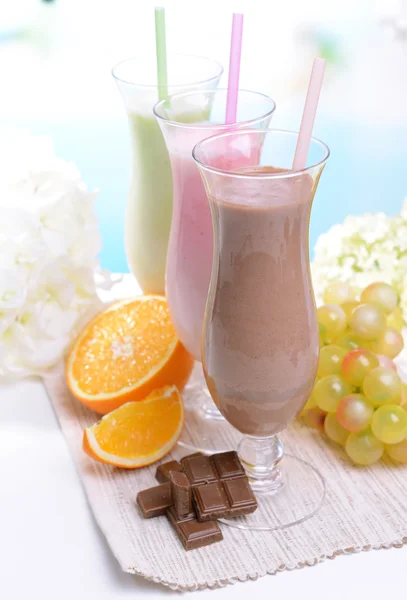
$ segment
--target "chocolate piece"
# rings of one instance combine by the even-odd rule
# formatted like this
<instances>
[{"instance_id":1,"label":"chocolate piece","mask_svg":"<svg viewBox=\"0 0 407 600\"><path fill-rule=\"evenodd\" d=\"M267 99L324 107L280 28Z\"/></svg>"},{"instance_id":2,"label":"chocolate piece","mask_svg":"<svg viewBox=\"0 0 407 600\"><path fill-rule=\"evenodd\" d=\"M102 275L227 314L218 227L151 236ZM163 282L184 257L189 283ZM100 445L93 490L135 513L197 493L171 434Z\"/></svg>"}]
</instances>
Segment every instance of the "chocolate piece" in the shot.
<instances>
[{"instance_id":1,"label":"chocolate piece","mask_svg":"<svg viewBox=\"0 0 407 600\"><path fill-rule=\"evenodd\" d=\"M150 518L158 516L165 515L168 508L172 505L171 486L170 481L157 486L140 491L137 495L136 501L142 512L144 518Z\"/></svg>"},{"instance_id":2,"label":"chocolate piece","mask_svg":"<svg viewBox=\"0 0 407 600\"><path fill-rule=\"evenodd\" d=\"M229 506L227 498L221 482L220 481L208 484L197 486L193 488L194 503L199 521L206 521L217 518L227 516L229 512Z\"/></svg>"},{"instance_id":3,"label":"chocolate piece","mask_svg":"<svg viewBox=\"0 0 407 600\"><path fill-rule=\"evenodd\" d=\"M177 471L182 472L183 468L179 462L175 460L161 464L157 468L155 477L160 483L164 483L170 481L169 473L172 471Z\"/></svg>"},{"instance_id":4,"label":"chocolate piece","mask_svg":"<svg viewBox=\"0 0 407 600\"><path fill-rule=\"evenodd\" d=\"M214 482L219 478L213 464L211 458L205 455L193 455L191 456L187 456L181 459L181 464L192 486L206 483Z\"/></svg>"},{"instance_id":5,"label":"chocolate piece","mask_svg":"<svg viewBox=\"0 0 407 600\"><path fill-rule=\"evenodd\" d=\"M149 518L165 514L174 528L186 550L192 550L223 540L222 532L214 519L223 517L227 518L241 516L253 512L257 507L257 502L236 452L227 452L208 456L198 453L184 457L181 462L171 461L158 466L155 477L163 484L141 491L137 496L137 502L145 518Z\"/></svg>"},{"instance_id":6,"label":"chocolate piece","mask_svg":"<svg viewBox=\"0 0 407 600\"><path fill-rule=\"evenodd\" d=\"M228 479L232 478L245 476L245 472L243 467L239 459L236 451L230 451L213 455L212 459L220 479Z\"/></svg>"},{"instance_id":7,"label":"chocolate piece","mask_svg":"<svg viewBox=\"0 0 407 600\"><path fill-rule=\"evenodd\" d=\"M178 523L191 520L192 519L196 519L196 514L195 512L192 508L190 512L182 517L179 517L176 513L175 508L176 507L172 506L167 510L167 517Z\"/></svg>"},{"instance_id":8,"label":"chocolate piece","mask_svg":"<svg viewBox=\"0 0 407 600\"><path fill-rule=\"evenodd\" d=\"M211 455L210 460L215 468L217 481L203 484L198 482L197 469L193 472L195 484L193 488L193 499L198 519L202 521L206 521L211 519L237 517L254 512L257 507L257 502L249 484L247 477L236 452L232 451ZM194 467L193 462L186 459L185 463Z\"/></svg>"},{"instance_id":9,"label":"chocolate piece","mask_svg":"<svg viewBox=\"0 0 407 600\"><path fill-rule=\"evenodd\" d=\"M235 517L249 514L255 511L257 507L257 502L249 483L247 477L241 477L223 481L223 486L230 507L228 517Z\"/></svg>"},{"instance_id":10,"label":"chocolate piece","mask_svg":"<svg viewBox=\"0 0 407 600\"><path fill-rule=\"evenodd\" d=\"M174 471L170 471L169 475L170 475L171 490L174 508L178 518L186 517L192 510L191 486L185 473Z\"/></svg>"},{"instance_id":11,"label":"chocolate piece","mask_svg":"<svg viewBox=\"0 0 407 600\"><path fill-rule=\"evenodd\" d=\"M167 515L182 543L186 551L197 549L222 540L223 536L221 531L216 521L199 522L199 521L195 519L183 520L181 521L175 518L175 511L167 510Z\"/></svg>"},{"instance_id":12,"label":"chocolate piece","mask_svg":"<svg viewBox=\"0 0 407 600\"><path fill-rule=\"evenodd\" d=\"M180 524L177 532L186 551L197 549L223 540L223 535L216 521L200 522L196 520L192 520Z\"/></svg>"}]
</instances>

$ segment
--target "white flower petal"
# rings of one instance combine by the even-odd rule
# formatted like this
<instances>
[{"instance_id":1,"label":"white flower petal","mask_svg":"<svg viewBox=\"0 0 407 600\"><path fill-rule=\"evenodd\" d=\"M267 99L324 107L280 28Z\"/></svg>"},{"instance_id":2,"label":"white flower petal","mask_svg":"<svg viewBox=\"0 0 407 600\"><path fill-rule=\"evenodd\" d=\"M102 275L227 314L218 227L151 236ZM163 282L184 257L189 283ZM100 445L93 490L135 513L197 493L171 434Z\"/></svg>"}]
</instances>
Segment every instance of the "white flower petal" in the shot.
<instances>
[{"instance_id":1,"label":"white flower petal","mask_svg":"<svg viewBox=\"0 0 407 600\"><path fill-rule=\"evenodd\" d=\"M394 286L396 290L402 293L402 304L403 310L407 310L407 293L403 294L407 284L407 199L403 205L402 212L396 217L392 218L382 213L359 216L348 215L343 224L333 226L327 233L320 236L315 247L315 256L311 269L317 302L321 302L324 289L328 283L337 279L347 281L360 290L370 283L381 280Z\"/></svg>"},{"instance_id":2,"label":"white flower petal","mask_svg":"<svg viewBox=\"0 0 407 600\"><path fill-rule=\"evenodd\" d=\"M0 269L0 310L4 311L10 309L14 310L21 307L25 300L27 293L27 289L25 277L20 274L8 269Z\"/></svg>"},{"instance_id":3,"label":"white flower petal","mask_svg":"<svg viewBox=\"0 0 407 600\"><path fill-rule=\"evenodd\" d=\"M96 193L88 191L75 165L60 159L55 155L51 138L44 136L31 136L29 132L0 126L0 160L3 168L0 177L0 206L3 214L0 223L0 374L26 375L44 369L58 361L64 353L80 323L99 303L94 277L100 245L98 223L94 210Z\"/></svg>"}]
</instances>

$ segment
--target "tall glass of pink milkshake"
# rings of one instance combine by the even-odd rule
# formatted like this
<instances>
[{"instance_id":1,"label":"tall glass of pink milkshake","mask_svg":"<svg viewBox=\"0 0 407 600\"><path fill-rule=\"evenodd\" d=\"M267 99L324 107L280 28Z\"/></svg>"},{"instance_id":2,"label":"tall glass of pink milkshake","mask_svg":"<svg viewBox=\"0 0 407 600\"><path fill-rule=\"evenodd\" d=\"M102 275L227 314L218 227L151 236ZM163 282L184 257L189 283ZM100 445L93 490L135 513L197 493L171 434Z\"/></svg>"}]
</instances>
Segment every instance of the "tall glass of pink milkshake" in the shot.
<instances>
[{"instance_id":1,"label":"tall glass of pink milkshake","mask_svg":"<svg viewBox=\"0 0 407 600\"><path fill-rule=\"evenodd\" d=\"M299 456L283 456L283 446L277 435L293 422L311 394L317 373L319 350L319 334L310 272L308 240L309 223L313 199L329 153L328 146L312 138L306 168L294 172L291 167L298 137L296 132L270 130L242 130L212 137L198 144L193 152L205 183L213 221L214 241L213 267L203 329L203 363L206 380L212 396L225 418L244 436L238 447L239 455L258 499L259 509L251 515L231 520L230 525L250 529L277 529L298 523L315 514L324 498L324 484L317 470L304 460L303 447L296 447ZM243 167L224 166L228 158L253 146L252 162ZM295 429L290 443L295 442Z\"/></svg>"},{"instance_id":2,"label":"tall glass of pink milkshake","mask_svg":"<svg viewBox=\"0 0 407 600\"><path fill-rule=\"evenodd\" d=\"M196 143L217 133L249 127L254 129L267 127L275 109L275 102L266 95L249 91L240 90L238 96L237 122L232 125L225 125L227 89L176 94L156 104L153 109L162 130L169 153L173 177L173 210L166 268L166 294L174 326L181 341L197 360L201 361L201 348L202 326L212 266L213 240L211 214L202 180L192 157L192 149ZM224 419L210 398L200 370L198 366L195 382L190 388L195 400L187 404L186 426L180 443L188 448L211 452L227 449L239 435ZM239 149L222 160L224 168L237 169L252 163L259 148L248 146L243 150Z\"/></svg>"}]
</instances>

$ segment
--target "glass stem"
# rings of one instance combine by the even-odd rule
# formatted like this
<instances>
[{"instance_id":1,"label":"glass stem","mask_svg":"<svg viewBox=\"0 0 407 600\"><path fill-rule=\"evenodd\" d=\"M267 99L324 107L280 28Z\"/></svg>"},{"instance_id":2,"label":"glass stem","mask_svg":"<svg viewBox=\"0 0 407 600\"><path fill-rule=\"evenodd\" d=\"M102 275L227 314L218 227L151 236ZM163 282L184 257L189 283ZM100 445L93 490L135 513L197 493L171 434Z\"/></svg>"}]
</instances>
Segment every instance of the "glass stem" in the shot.
<instances>
[{"instance_id":1,"label":"glass stem","mask_svg":"<svg viewBox=\"0 0 407 600\"><path fill-rule=\"evenodd\" d=\"M281 470L279 464L283 456L283 444L276 435L263 438L249 436L245 436L240 443L238 449L238 455L245 469L252 487L255 492L260 494L264 492L268 494L278 491L284 484L284 478Z\"/></svg>"}]
</instances>

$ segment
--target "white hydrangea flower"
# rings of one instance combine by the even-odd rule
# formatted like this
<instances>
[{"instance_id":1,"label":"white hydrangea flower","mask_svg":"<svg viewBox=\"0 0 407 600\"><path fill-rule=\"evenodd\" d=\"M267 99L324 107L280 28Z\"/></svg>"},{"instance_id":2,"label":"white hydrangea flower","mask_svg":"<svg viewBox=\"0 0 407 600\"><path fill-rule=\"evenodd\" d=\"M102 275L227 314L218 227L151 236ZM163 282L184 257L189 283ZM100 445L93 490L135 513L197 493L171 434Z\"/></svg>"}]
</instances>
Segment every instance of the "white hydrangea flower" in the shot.
<instances>
[{"instance_id":1,"label":"white hydrangea flower","mask_svg":"<svg viewBox=\"0 0 407 600\"><path fill-rule=\"evenodd\" d=\"M395 217L389 217L383 213L369 214L358 216L348 216L343 223L332 227L328 232L319 237L315 246L315 254L311 269L317 304L321 304L324 290L329 283L338 280L347 281L360 290L376 281L383 281L394 286L400 296L401 305L407 321L407 200L405 198L400 214Z\"/></svg>"},{"instance_id":2,"label":"white hydrangea flower","mask_svg":"<svg viewBox=\"0 0 407 600\"><path fill-rule=\"evenodd\" d=\"M88 191L76 167L72 164L56 157L51 139L45 136L31 136L28 132L4 126L0 131L0 159L2 166L0 181L0 336L0 376L23 376L42 373L57 363L71 342L84 316L99 303L95 282L95 275L101 243L94 207L96 193Z\"/></svg>"}]
</instances>

